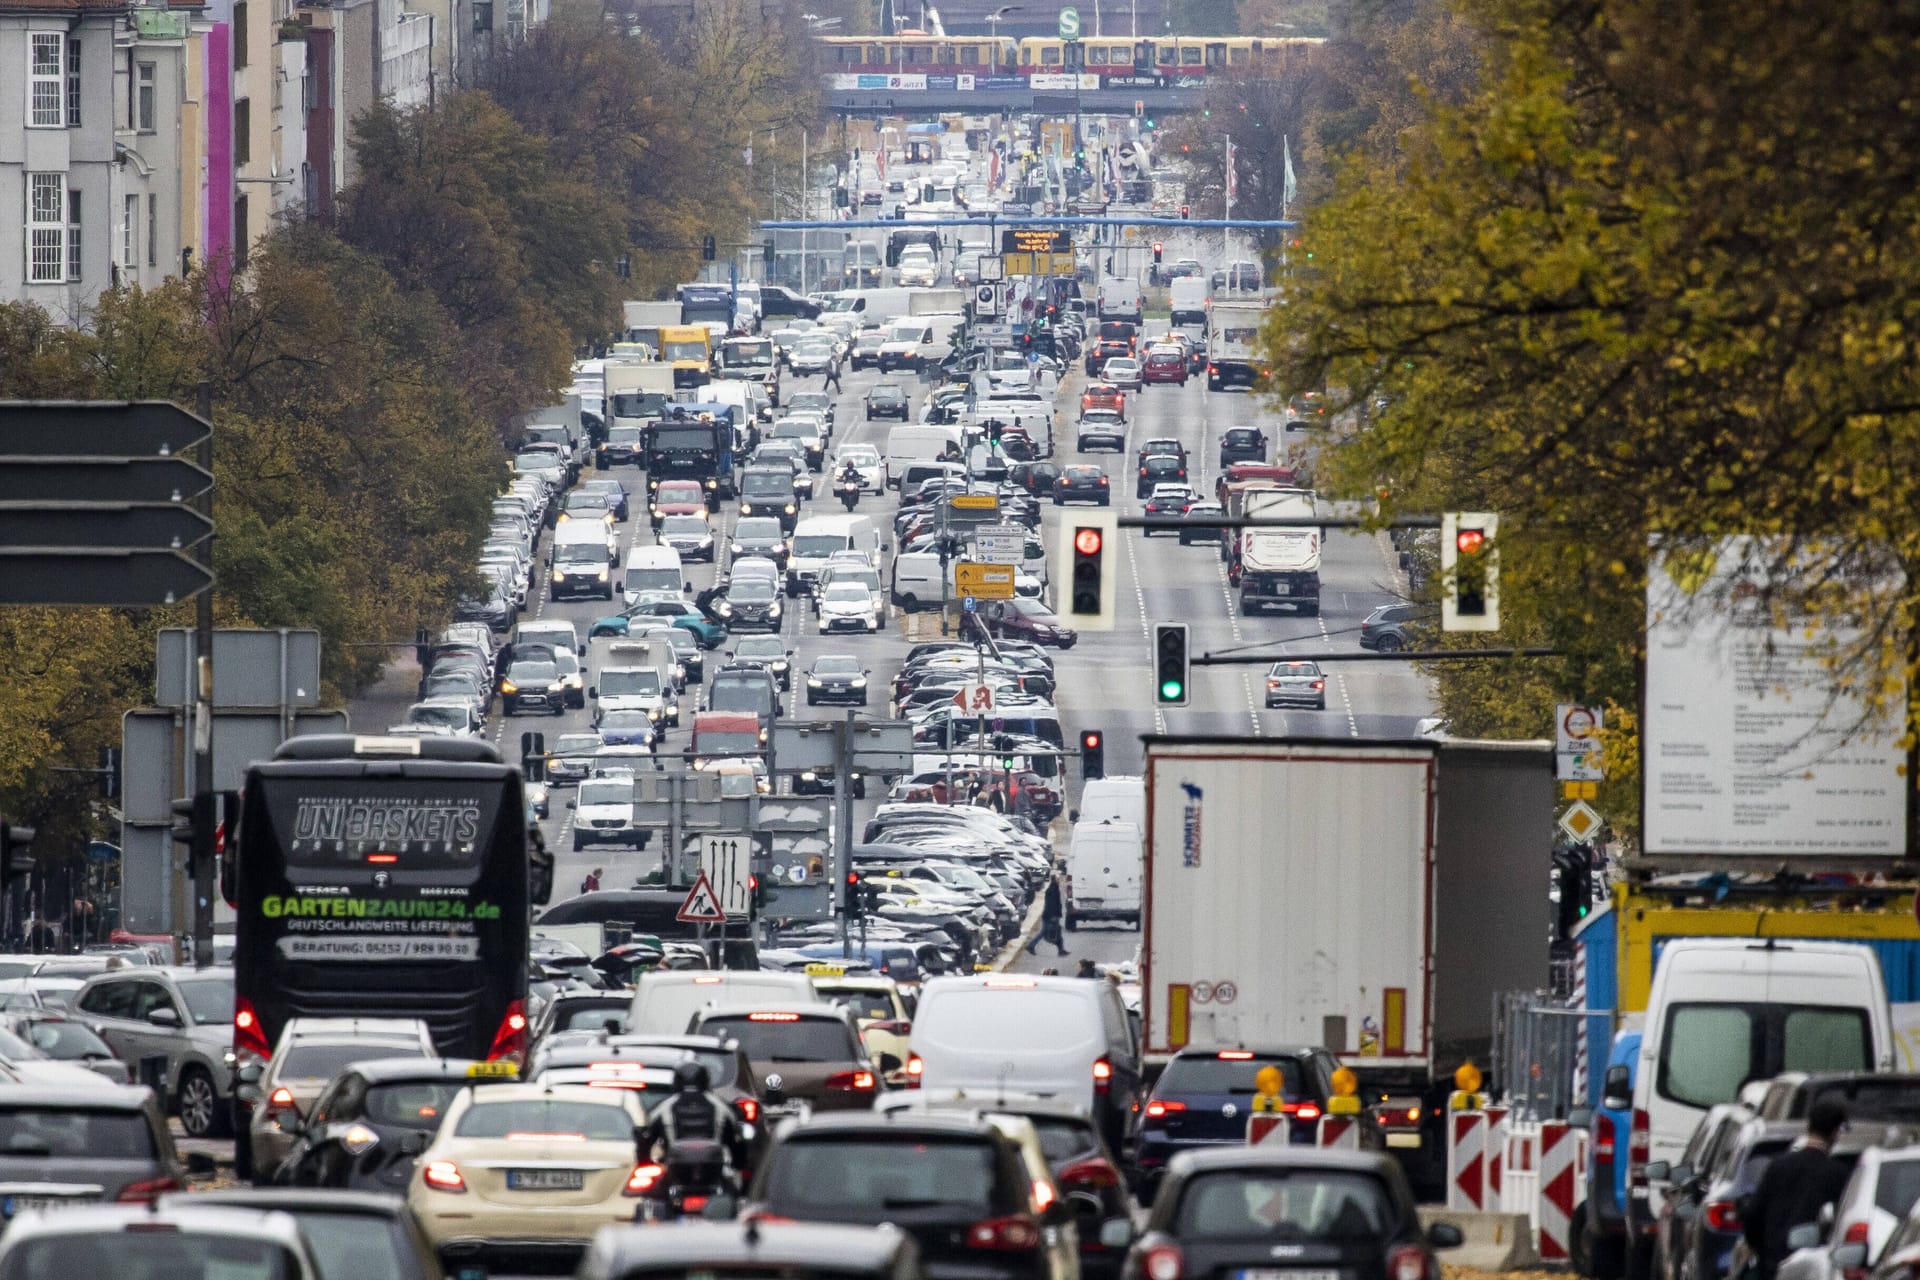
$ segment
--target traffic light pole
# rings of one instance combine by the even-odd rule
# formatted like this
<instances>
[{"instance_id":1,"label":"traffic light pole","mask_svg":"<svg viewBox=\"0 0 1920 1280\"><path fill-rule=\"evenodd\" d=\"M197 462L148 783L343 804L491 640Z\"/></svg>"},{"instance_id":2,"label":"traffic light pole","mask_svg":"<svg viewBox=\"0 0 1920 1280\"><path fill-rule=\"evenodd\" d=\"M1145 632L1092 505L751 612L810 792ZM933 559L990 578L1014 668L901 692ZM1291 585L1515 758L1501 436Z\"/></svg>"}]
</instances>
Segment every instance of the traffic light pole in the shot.
<instances>
[{"instance_id":1,"label":"traffic light pole","mask_svg":"<svg viewBox=\"0 0 1920 1280\"><path fill-rule=\"evenodd\" d=\"M194 705L194 825L191 866L193 964L204 970L213 964L213 905L217 809L213 771L212 732L214 617L212 588L196 595L195 649L198 687ZM203 421L212 421L212 383L203 381L197 387L196 412ZM213 434L209 430L198 443L198 465L210 475L214 468ZM212 576L213 537L206 537L196 546L200 565ZM201 511L211 525L213 514L213 491L210 486L200 497Z\"/></svg>"},{"instance_id":2,"label":"traffic light pole","mask_svg":"<svg viewBox=\"0 0 1920 1280\"><path fill-rule=\"evenodd\" d=\"M854 730L856 711L848 707L842 721L837 725L834 740L835 761L834 784L835 848L838 856L835 860L834 875L840 900L840 927L844 959L851 959L851 920L853 904L849 876L852 870L851 852L852 840L851 779Z\"/></svg>"}]
</instances>

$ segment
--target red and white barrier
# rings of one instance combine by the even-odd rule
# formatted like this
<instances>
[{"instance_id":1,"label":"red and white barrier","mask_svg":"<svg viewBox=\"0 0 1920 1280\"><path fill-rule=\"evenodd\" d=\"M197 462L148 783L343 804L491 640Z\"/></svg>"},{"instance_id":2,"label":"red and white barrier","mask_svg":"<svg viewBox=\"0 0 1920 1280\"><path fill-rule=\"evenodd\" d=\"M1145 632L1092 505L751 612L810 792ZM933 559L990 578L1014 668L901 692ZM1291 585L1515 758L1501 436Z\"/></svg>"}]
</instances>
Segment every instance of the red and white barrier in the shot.
<instances>
[{"instance_id":1,"label":"red and white barrier","mask_svg":"<svg viewBox=\"0 0 1920 1280\"><path fill-rule=\"evenodd\" d=\"M1318 1123L1317 1136L1317 1146L1324 1148L1359 1149L1361 1133L1360 1117L1356 1115L1329 1115L1322 1116Z\"/></svg>"},{"instance_id":2,"label":"red and white barrier","mask_svg":"<svg viewBox=\"0 0 1920 1280\"><path fill-rule=\"evenodd\" d=\"M1488 1207L1485 1198L1485 1148L1487 1132L1485 1112L1477 1110L1457 1110L1448 1113L1447 1186L1446 1204L1449 1209L1475 1211Z\"/></svg>"},{"instance_id":3,"label":"red and white barrier","mask_svg":"<svg viewBox=\"0 0 1920 1280\"><path fill-rule=\"evenodd\" d=\"M1537 1250L1542 1262L1562 1262L1568 1260L1575 1189L1576 1143L1573 1131L1562 1121L1545 1121L1539 1127L1539 1195L1537 1199Z\"/></svg>"},{"instance_id":4,"label":"red and white barrier","mask_svg":"<svg viewBox=\"0 0 1920 1280\"><path fill-rule=\"evenodd\" d=\"M1487 1117L1487 1165L1485 1202L1489 1209L1499 1210L1504 1207L1504 1179L1509 1131L1508 1122L1509 1108L1501 1105L1490 1105L1484 1110Z\"/></svg>"}]
</instances>

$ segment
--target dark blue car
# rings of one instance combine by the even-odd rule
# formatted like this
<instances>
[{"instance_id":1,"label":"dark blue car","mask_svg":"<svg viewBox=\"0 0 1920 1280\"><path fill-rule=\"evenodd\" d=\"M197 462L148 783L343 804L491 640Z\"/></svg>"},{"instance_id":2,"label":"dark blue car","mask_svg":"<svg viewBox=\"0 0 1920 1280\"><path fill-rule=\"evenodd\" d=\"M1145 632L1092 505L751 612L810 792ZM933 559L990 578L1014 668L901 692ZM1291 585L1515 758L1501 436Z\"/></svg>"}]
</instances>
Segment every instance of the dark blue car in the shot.
<instances>
[{"instance_id":1,"label":"dark blue car","mask_svg":"<svg viewBox=\"0 0 1920 1280\"><path fill-rule=\"evenodd\" d=\"M653 744L655 731L652 721L644 711L619 710L604 713L596 729L604 746L631 745L649 747Z\"/></svg>"},{"instance_id":2,"label":"dark blue car","mask_svg":"<svg viewBox=\"0 0 1920 1280\"><path fill-rule=\"evenodd\" d=\"M1634 1072L1643 1033L1635 1028L1616 1033L1604 1071L1602 1089L1590 1123L1586 1186L1588 1199L1576 1209L1574 1228L1576 1271L1599 1280L1617 1280L1625 1273L1628 1232L1627 1168Z\"/></svg>"}]
</instances>

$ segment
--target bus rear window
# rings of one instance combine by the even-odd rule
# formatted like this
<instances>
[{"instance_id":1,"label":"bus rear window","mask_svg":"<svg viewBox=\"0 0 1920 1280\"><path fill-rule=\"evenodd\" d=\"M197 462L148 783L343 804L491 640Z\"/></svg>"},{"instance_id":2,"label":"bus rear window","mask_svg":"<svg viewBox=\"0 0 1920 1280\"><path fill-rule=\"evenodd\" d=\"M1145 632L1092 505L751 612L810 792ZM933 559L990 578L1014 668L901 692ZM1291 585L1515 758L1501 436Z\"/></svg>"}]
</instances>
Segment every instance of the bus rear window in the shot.
<instances>
[{"instance_id":1,"label":"bus rear window","mask_svg":"<svg viewBox=\"0 0 1920 1280\"><path fill-rule=\"evenodd\" d=\"M499 818L503 790L499 787L475 788L431 779L263 779L264 803L288 866L308 868L378 866L394 870L467 868L479 864Z\"/></svg>"}]
</instances>

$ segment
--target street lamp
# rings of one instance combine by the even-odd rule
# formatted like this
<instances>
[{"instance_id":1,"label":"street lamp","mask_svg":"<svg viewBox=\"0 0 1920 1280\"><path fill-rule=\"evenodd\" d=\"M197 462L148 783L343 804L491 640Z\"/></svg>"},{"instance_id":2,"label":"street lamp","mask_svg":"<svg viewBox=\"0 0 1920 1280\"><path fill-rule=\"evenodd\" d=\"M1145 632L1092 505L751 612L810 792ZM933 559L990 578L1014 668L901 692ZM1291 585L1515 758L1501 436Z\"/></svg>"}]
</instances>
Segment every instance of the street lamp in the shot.
<instances>
[{"instance_id":1,"label":"street lamp","mask_svg":"<svg viewBox=\"0 0 1920 1280\"><path fill-rule=\"evenodd\" d=\"M1021 10L1024 6L1016 4L1007 4L988 14L987 19L990 25L990 36L997 39L999 22L1009 13Z\"/></svg>"}]
</instances>

